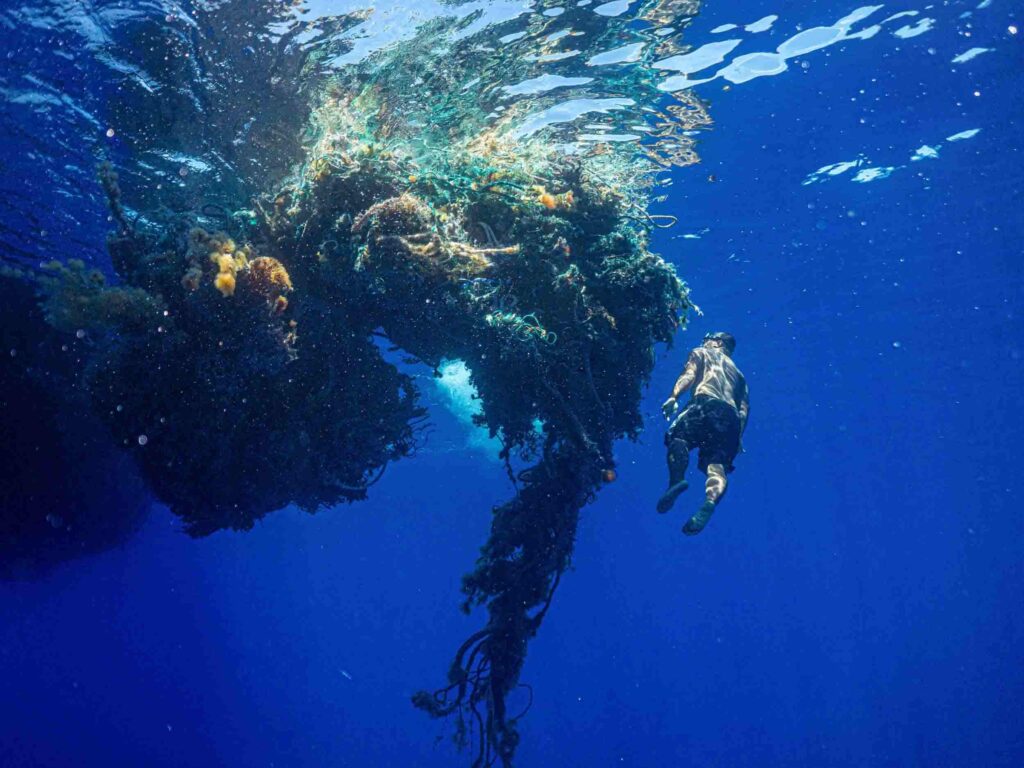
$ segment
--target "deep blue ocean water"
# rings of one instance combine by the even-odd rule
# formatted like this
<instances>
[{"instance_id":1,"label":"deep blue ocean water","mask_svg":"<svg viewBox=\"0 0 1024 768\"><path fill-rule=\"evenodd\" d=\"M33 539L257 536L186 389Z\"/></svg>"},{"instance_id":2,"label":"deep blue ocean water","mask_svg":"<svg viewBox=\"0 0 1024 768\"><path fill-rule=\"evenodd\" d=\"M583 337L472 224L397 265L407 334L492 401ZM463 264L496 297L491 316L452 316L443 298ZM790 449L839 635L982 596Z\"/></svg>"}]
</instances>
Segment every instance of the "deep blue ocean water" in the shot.
<instances>
[{"instance_id":1,"label":"deep blue ocean water","mask_svg":"<svg viewBox=\"0 0 1024 768\"><path fill-rule=\"evenodd\" d=\"M871 39L842 42L791 61L787 71L723 88L722 79L698 87L716 123L698 142L702 163L676 172L659 211L679 216L679 226L657 233L654 248L679 267L704 313L660 359L645 399L648 426L639 443L617 445L618 477L583 514L574 562L522 672L535 691L516 764L524 766L1018 766L1024 764L1024 644L1020 393L1024 384L1024 279L1023 34L1024 16L1008 2L916 6L935 28L901 39L892 23ZM460 766L440 726L409 706L412 692L438 678L452 650L479 622L457 611L459 581L487 533L489 508L508 495L504 468L468 445L464 425L436 406L429 450L393 466L367 502L311 516L289 509L270 516L251 531L189 540L169 512L157 505L140 531L116 549L62 564L39 578L0 584L0 766ZM728 328L739 340L736 359L751 385L752 417L728 496L706 532L693 540L679 534L682 512L661 518L653 510L665 480L660 404L704 331ZM104 212L84 166L81 199L32 178L33 152L80 161L73 128L55 111L33 124L6 102L0 159L3 195L32 194L34 222L4 212L0 234L9 255L35 260L48 246L40 231L75 233L63 246L103 259ZM832 24L855 4L709 1L686 34L694 47L725 37L712 28L781 15L766 33L741 33L746 51L771 50L801 27ZM87 66L62 75L46 29L13 28L4 66L32 70L76 100L92 87ZM804 185L818 168L860 158L863 165ZM868 167L894 168L888 177L853 181ZM994 49L955 65L951 59L975 46ZM886 5L879 16L909 9Z\"/></svg>"}]
</instances>

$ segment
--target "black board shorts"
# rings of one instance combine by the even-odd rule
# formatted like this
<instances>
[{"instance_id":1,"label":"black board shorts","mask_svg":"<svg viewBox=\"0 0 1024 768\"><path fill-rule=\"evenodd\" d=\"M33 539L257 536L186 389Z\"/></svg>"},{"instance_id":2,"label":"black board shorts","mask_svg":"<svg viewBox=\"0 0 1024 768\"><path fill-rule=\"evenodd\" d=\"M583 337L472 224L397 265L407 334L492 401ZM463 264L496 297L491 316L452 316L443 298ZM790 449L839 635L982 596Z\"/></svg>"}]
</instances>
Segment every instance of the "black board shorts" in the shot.
<instances>
[{"instance_id":1,"label":"black board shorts","mask_svg":"<svg viewBox=\"0 0 1024 768\"><path fill-rule=\"evenodd\" d=\"M682 440L690 450L698 449L698 468L705 473L709 464L723 464L729 473L734 469L733 462L739 450L741 426L738 413L732 405L717 398L702 395L694 398L674 420L666 434L666 443L676 440Z\"/></svg>"}]
</instances>

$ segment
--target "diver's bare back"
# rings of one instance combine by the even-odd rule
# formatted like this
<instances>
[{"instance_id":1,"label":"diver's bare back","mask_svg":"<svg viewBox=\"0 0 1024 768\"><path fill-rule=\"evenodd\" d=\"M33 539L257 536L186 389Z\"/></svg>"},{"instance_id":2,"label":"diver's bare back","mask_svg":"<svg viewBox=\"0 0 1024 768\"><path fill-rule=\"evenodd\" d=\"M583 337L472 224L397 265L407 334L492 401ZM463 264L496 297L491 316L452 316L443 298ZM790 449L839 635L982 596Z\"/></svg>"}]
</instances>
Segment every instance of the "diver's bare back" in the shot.
<instances>
[{"instance_id":1,"label":"diver's bare back","mask_svg":"<svg viewBox=\"0 0 1024 768\"><path fill-rule=\"evenodd\" d=\"M743 400L746 387L745 378L731 358L720 350L699 347L692 350L688 363L696 366L696 382L693 388L693 396L710 396L724 401L739 409Z\"/></svg>"}]
</instances>

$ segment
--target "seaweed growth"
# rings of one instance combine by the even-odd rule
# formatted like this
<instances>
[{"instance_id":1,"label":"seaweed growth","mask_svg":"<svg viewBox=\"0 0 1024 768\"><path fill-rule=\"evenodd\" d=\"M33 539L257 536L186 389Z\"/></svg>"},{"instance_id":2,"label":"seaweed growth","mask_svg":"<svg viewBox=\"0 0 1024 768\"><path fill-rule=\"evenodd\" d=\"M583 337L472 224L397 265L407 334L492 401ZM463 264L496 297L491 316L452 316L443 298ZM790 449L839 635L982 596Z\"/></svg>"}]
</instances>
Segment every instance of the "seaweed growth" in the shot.
<instances>
[{"instance_id":1,"label":"seaweed growth","mask_svg":"<svg viewBox=\"0 0 1024 768\"><path fill-rule=\"evenodd\" d=\"M708 123L705 107L694 98L632 111L628 119L644 138L619 146L585 137L557 143L555 97L545 93L524 103L506 103L501 76L528 77L549 61L582 68L574 53L554 50L572 37L590 33L603 48L624 43L640 27L576 7L557 18L532 14L522 35L499 23L485 35L533 47L496 63L485 44L448 23L426 24L416 40L342 73L325 89L312 113L304 162L274 189L213 231L194 217L150 218L143 227L126 216L112 169L101 170L117 229L108 243L119 282L113 286L76 264L57 265L39 283L44 309L56 329L88 334L93 341L83 380L100 415L136 456L154 492L199 536L225 527L244 529L269 512L291 503L309 510L363 498L389 462L412 454L422 414L412 381L384 360L379 345L382 338L436 369L445 359L464 361L483 405L475 420L500 442L515 496L493 510L491 533L463 587L465 610L485 606L488 622L458 649L444 688L417 693L413 703L435 717L455 717L459 742L474 749L473 766L510 765L518 742L518 713L509 713L508 697L518 687L529 641L538 631L572 555L580 511L614 475L613 443L641 432L640 393L652 370L656 343L670 344L690 308L686 287L671 266L649 249L651 230L661 223L646 210L651 190L666 167L695 162L691 132ZM606 84L613 92L599 112L662 100L648 67ZM638 19L662 20L695 11L693 1L641 2ZM671 40L644 33L646 57L669 53ZM571 19L574 35L558 32Z\"/></svg>"}]
</instances>

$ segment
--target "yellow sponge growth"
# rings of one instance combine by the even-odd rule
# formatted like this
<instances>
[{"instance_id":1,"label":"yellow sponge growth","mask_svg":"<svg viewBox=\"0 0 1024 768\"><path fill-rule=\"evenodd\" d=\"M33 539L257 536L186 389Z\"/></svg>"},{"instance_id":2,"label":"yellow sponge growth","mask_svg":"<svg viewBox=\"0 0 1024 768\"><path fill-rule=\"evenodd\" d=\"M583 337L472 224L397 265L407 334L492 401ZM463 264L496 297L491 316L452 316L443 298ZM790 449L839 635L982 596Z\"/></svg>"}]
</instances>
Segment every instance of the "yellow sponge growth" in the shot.
<instances>
[{"instance_id":1,"label":"yellow sponge growth","mask_svg":"<svg viewBox=\"0 0 1024 768\"><path fill-rule=\"evenodd\" d=\"M572 210L575 206L574 194L571 190L559 195L556 195L549 192L543 186L535 185L532 189L536 196L535 201L550 211L561 210Z\"/></svg>"},{"instance_id":2,"label":"yellow sponge growth","mask_svg":"<svg viewBox=\"0 0 1024 768\"><path fill-rule=\"evenodd\" d=\"M215 277L214 284L217 289L223 296L228 297L233 295L236 287L236 280L235 275L231 272L221 272Z\"/></svg>"},{"instance_id":3,"label":"yellow sponge growth","mask_svg":"<svg viewBox=\"0 0 1024 768\"><path fill-rule=\"evenodd\" d=\"M218 267L218 273L214 279L214 286L225 298L234 295L236 285L236 273L242 264L233 256L223 252L213 252L210 258ZM234 244L230 240L231 250L234 251Z\"/></svg>"}]
</instances>

